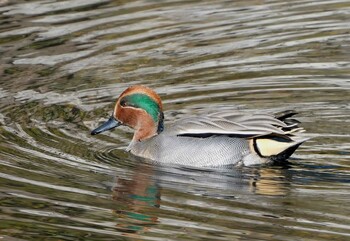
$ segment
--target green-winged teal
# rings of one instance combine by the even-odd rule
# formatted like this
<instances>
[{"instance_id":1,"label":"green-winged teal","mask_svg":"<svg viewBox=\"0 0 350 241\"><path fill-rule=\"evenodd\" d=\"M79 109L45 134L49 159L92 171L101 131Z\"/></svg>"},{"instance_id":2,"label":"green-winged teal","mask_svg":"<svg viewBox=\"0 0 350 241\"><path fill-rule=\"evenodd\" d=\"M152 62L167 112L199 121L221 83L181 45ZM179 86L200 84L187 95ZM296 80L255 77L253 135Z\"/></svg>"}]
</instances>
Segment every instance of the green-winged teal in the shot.
<instances>
[{"instance_id":1,"label":"green-winged teal","mask_svg":"<svg viewBox=\"0 0 350 241\"><path fill-rule=\"evenodd\" d=\"M246 114L224 111L206 115L180 119L164 129L164 119L161 100L157 93L147 87L138 85L127 88L120 96L117 101L112 115L109 120L90 133L94 135L114 128L120 125L127 125L135 130L133 138L127 149L133 154L161 164L176 164L199 167L233 165L253 165L286 160L306 139L297 135L304 129L298 127L298 121L288 118L297 113L290 111L286 111L276 115L262 114Z\"/></svg>"}]
</instances>

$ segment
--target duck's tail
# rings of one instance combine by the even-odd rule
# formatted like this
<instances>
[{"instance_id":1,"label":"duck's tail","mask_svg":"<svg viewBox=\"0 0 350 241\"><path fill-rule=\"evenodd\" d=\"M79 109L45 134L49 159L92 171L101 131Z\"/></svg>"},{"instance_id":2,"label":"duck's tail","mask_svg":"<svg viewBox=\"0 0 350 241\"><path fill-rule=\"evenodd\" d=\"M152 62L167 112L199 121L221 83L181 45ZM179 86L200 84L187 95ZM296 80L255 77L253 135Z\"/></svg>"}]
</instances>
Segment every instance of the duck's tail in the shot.
<instances>
[{"instance_id":1,"label":"duck's tail","mask_svg":"<svg viewBox=\"0 0 350 241\"><path fill-rule=\"evenodd\" d=\"M298 126L300 122L297 120L288 118L298 114L294 111L289 111L291 110L275 114L276 119L283 121L287 126L280 128L284 131L284 135L277 135L275 134L257 137L253 140L254 148L258 155L264 158L267 158L273 161L281 161L285 160L291 156L294 152L301 144L310 138L301 137L297 134L305 131L303 128Z\"/></svg>"}]
</instances>

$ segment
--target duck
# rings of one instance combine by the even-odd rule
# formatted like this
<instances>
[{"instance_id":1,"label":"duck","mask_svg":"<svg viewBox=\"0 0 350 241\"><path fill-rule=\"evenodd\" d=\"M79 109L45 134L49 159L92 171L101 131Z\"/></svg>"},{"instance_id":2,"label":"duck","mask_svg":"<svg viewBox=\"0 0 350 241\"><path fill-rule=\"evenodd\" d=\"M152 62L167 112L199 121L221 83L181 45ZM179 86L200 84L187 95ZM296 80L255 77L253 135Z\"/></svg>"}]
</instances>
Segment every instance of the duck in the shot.
<instances>
[{"instance_id":1,"label":"duck","mask_svg":"<svg viewBox=\"0 0 350 241\"><path fill-rule=\"evenodd\" d=\"M299 125L299 121L289 118L297 114L293 109L274 114L266 114L262 113L250 114L234 111L217 111L209 114L183 118L165 126L162 101L160 97L155 91L148 87L140 85L134 85L123 91L117 100L111 116L107 121L92 131L90 135L96 135L123 125L134 129L133 137L126 150L133 155L152 162L163 165L176 165L196 167L243 166L248 166L284 162L291 156L298 147L309 138L303 138L299 133L306 131Z\"/></svg>"}]
</instances>

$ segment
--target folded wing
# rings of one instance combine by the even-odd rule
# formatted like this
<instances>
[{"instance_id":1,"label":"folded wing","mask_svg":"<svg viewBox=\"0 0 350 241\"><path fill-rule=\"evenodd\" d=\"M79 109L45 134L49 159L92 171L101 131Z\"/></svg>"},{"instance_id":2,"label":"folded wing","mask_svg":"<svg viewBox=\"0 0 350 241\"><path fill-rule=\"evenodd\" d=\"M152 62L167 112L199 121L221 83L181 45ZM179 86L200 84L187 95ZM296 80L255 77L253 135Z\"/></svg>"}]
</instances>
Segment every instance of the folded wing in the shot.
<instances>
[{"instance_id":1,"label":"folded wing","mask_svg":"<svg viewBox=\"0 0 350 241\"><path fill-rule=\"evenodd\" d=\"M297 127L298 121L291 119L286 119L297 113L290 111L283 112L275 115L261 114L250 114L234 113L226 111L190 118L186 118L175 122L172 126L170 132L175 135L184 136L203 137L213 135L225 135L249 138L267 135L271 135L282 136L288 139L292 132L300 132L304 129Z\"/></svg>"}]
</instances>

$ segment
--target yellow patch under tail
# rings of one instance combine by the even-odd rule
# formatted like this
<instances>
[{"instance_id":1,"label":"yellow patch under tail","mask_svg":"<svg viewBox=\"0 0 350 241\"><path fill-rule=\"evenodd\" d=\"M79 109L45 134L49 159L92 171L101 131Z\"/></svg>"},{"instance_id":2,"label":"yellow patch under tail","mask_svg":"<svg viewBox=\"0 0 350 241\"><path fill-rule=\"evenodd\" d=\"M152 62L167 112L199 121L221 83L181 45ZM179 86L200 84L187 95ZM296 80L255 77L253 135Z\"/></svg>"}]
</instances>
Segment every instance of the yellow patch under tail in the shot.
<instances>
[{"instance_id":1,"label":"yellow patch under tail","mask_svg":"<svg viewBox=\"0 0 350 241\"><path fill-rule=\"evenodd\" d=\"M288 142L265 138L259 138L255 140L257 150L261 156L267 157L271 156L275 156L283 152L289 148L299 143L292 141Z\"/></svg>"}]
</instances>

